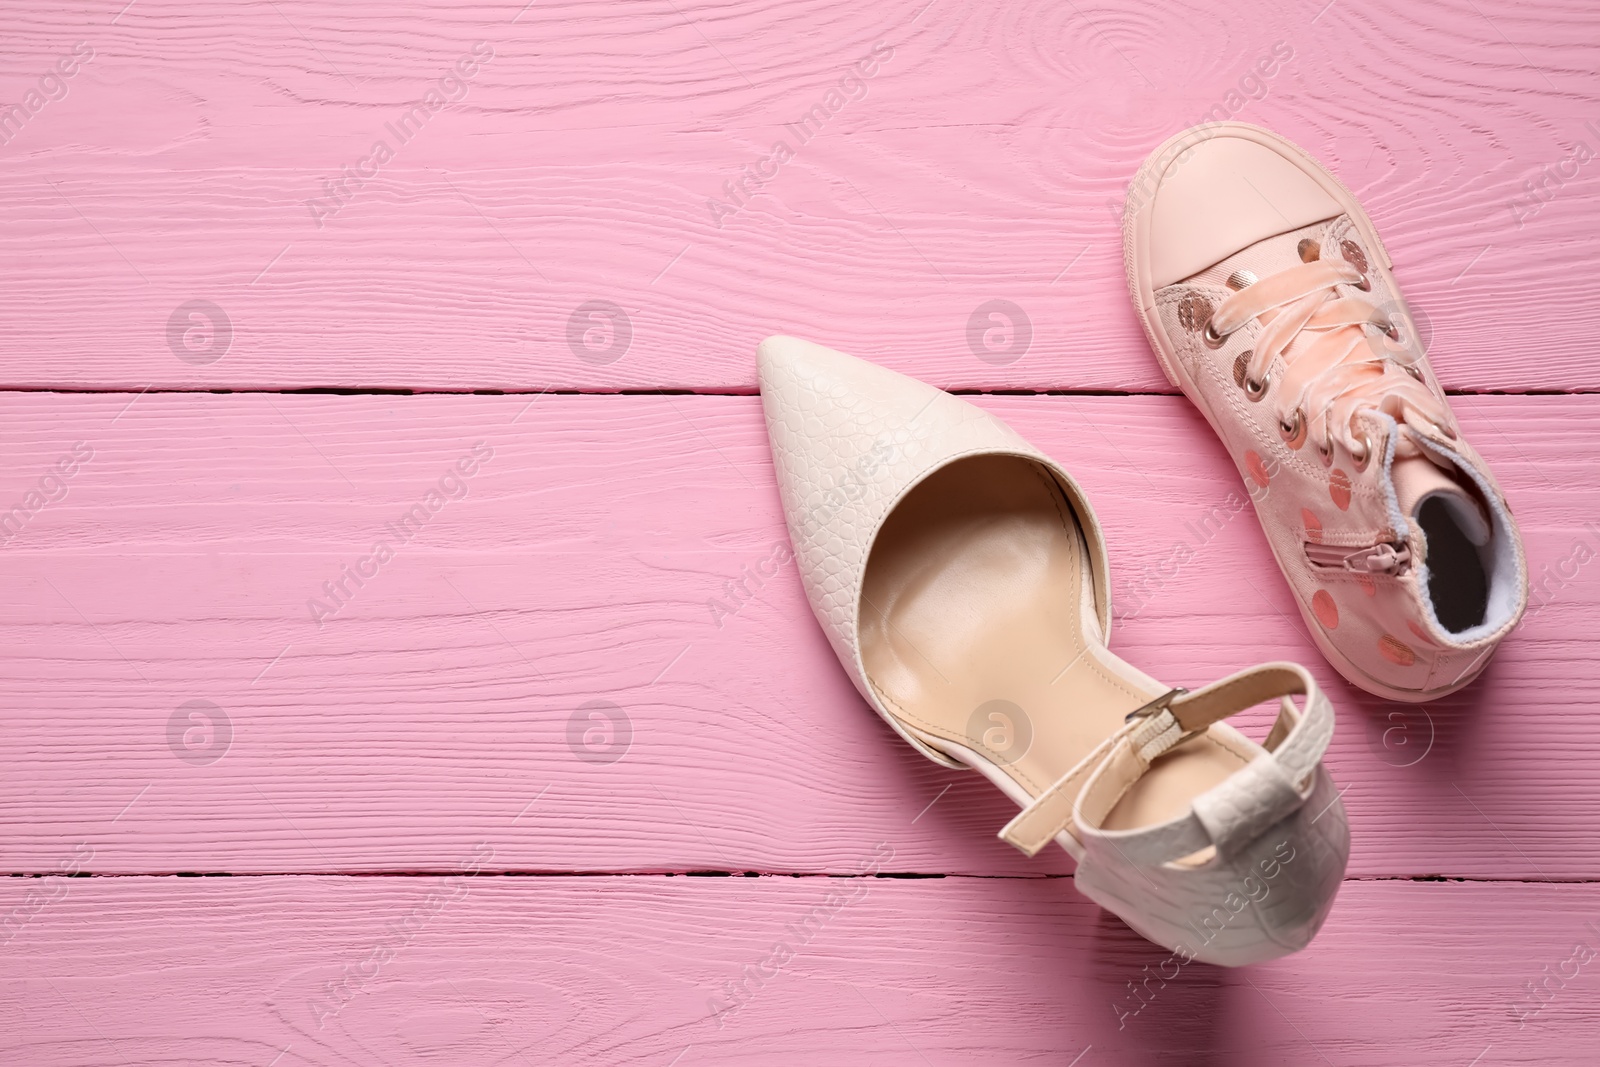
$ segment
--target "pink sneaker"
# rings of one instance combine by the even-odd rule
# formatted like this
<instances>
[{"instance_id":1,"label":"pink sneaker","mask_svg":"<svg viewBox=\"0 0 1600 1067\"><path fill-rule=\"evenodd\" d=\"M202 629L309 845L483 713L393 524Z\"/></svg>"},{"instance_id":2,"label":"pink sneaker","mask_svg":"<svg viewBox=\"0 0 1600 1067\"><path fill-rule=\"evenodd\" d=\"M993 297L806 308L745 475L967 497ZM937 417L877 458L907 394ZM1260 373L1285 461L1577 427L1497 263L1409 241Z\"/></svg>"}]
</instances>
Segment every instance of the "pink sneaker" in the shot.
<instances>
[{"instance_id":1,"label":"pink sneaker","mask_svg":"<svg viewBox=\"0 0 1600 1067\"><path fill-rule=\"evenodd\" d=\"M1245 478L1267 538L1318 647L1341 674L1370 693L1396 700L1423 702L1470 683L1525 610L1526 562L1511 511L1481 457L1461 436L1443 391L1432 373L1372 222L1348 189L1299 147L1268 131L1235 122L1194 127L1157 148L1133 179L1124 218L1125 261L1135 308L1166 375L1202 410Z\"/></svg>"}]
</instances>

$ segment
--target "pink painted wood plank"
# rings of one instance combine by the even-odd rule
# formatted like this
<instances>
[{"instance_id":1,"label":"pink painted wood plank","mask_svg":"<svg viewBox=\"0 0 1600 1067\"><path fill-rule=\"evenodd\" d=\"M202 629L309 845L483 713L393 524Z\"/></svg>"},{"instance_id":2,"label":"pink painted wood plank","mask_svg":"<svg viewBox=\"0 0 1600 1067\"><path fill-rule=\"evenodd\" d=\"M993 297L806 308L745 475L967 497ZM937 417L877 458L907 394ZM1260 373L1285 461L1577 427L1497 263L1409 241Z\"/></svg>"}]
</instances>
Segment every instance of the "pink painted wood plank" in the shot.
<instances>
[{"instance_id":1,"label":"pink painted wood plank","mask_svg":"<svg viewBox=\"0 0 1600 1067\"><path fill-rule=\"evenodd\" d=\"M0 395L0 504L21 503L80 441L93 455L0 551L0 640L7 650L0 762L0 871L49 871L80 841L94 849L94 872L450 870L465 842L493 826L500 869L549 871L843 870L881 839L895 842L894 870L1025 874L1071 870L1064 853L1027 861L993 837L1013 811L987 783L921 761L867 711L832 658L789 566L744 598L727 589L785 540L758 403L747 396L516 396ZM1338 702L1341 723L1329 758L1355 823L1354 874L1589 879L1600 871L1600 798L1593 733L1600 654L1590 636L1600 601L1590 560L1600 537L1600 397L1459 397L1458 414L1509 490L1542 591L1539 606L1478 684L1458 696L1409 712L1357 694L1316 657L1248 511L1200 544L1195 533L1241 483L1204 424L1180 397L983 399L1082 479L1108 530L1121 613L1115 648L1173 683L1199 684L1253 662L1290 657L1308 661ZM408 544L385 529L440 486L456 493ZM583 744L588 702L615 704L630 726L593 735ZM307 602L341 579L353 596L319 627ZM1186 542L1194 557L1158 589L1147 578ZM393 559L360 564L380 538L397 546ZM357 564L378 569L359 589L341 574ZM211 727L184 705L211 701Z\"/></svg>"},{"instance_id":2,"label":"pink painted wood plank","mask_svg":"<svg viewBox=\"0 0 1600 1067\"><path fill-rule=\"evenodd\" d=\"M1485 9L1469 0L1228 3L929 5L923 0L631 5L264 4L107 2L11 6L0 98L39 106L0 147L0 268L7 286L3 379L7 385L348 386L752 389L752 345L771 332L801 332L956 387L1167 390L1126 305L1114 205L1139 160L1165 137L1209 114L1271 125L1330 161L1378 218L1410 297L1432 323L1435 361L1445 382L1462 389L1594 389L1592 252L1600 235L1600 183L1575 153L1600 149L1599 17L1585 0ZM1032 330L1024 355L973 347L971 317L993 299L1016 305ZM389 129L465 58L473 75L404 142ZM731 216L707 206L756 163L774 175ZM892 52L844 96L827 97L879 41ZM329 188L350 166L372 174L328 218ZM93 54L68 81L39 83L81 41ZM838 111L804 143L788 128L817 103ZM797 152L773 173L768 163L780 138ZM626 312L624 331L591 301ZM226 316L226 344L203 306ZM485 64L470 57L477 41L494 51Z\"/></svg>"},{"instance_id":3,"label":"pink painted wood plank","mask_svg":"<svg viewBox=\"0 0 1600 1067\"><path fill-rule=\"evenodd\" d=\"M370 877L12 879L0 882L0 909L33 908L6 947L8 964L0 983L0 1048L9 1062L48 1067L130 1064L356 1067L384 1064L892 1064L1263 1065L1328 1063L1363 1067L1592 1064L1600 1013L1593 991L1600 886L1348 882L1323 933L1304 953L1239 971L1178 963L1085 900L1064 879L374 878ZM1551 992L1535 1014L1523 986L1549 975ZM1578 943L1588 945L1588 965L1571 962Z\"/></svg>"}]
</instances>

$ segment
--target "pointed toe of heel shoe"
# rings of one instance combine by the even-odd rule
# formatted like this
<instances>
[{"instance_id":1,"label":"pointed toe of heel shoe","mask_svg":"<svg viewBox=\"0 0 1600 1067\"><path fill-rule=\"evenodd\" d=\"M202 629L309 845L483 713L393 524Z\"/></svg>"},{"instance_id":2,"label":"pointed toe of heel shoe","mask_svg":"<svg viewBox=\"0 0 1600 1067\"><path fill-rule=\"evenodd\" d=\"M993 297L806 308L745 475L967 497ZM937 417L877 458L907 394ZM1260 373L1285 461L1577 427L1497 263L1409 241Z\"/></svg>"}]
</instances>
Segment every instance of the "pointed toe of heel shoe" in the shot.
<instances>
[{"instance_id":1,"label":"pointed toe of heel shoe","mask_svg":"<svg viewBox=\"0 0 1600 1067\"><path fill-rule=\"evenodd\" d=\"M1308 943L1331 909L1348 857L1348 828L1342 805L1320 760L1334 728L1332 707L1302 666L1279 663L1252 668L1191 693L1164 685L1110 653L1109 570L1103 534L1083 492L1062 467L988 412L917 380L807 341L774 336L758 350L761 392L782 502L806 596L843 667L870 707L919 753L944 766L977 770L1022 809L999 836L1031 856L1054 841L1077 859L1076 887L1146 938L1188 959L1235 966L1284 955ZM1221 720L1267 700L1280 703L1279 718L1261 745Z\"/></svg>"}]
</instances>

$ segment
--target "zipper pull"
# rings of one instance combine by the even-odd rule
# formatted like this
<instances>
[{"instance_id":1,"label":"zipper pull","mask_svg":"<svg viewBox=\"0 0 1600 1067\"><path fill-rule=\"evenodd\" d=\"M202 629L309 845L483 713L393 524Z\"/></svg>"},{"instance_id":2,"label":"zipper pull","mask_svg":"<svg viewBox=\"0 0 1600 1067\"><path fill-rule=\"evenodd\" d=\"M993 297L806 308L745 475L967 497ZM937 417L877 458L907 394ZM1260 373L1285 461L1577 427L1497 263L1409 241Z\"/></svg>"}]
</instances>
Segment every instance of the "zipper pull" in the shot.
<instances>
[{"instance_id":1,"label":"zipper pull","mask_svg":"<svg viewBox=\"0 0 1600 1067\"><path fill-rule=\"evenodd\" d=\"M1354 548L1307 542L1304 547L1307 560L1317 567L1342 569L1350 572L1374 574L1379 573L1393 574L1401 571L1410 563L1410 550L1403 542L1383 542L1370 546Z\"/></svg>"}]
</instances>

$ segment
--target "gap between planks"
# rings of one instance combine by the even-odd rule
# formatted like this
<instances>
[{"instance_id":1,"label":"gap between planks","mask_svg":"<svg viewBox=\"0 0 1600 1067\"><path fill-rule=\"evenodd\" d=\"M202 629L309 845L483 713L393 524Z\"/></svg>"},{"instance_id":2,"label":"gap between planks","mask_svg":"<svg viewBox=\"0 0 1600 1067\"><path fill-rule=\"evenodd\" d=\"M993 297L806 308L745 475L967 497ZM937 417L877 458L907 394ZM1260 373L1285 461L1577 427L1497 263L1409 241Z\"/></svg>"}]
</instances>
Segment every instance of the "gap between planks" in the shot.
<instances>
[{"instance_id":1,"label":"gap between planks","mask_svg":"<svg viewBox=\"0 0 1600 1067\"><path fill-rule=\"evenodd\" d=\"M236 394L366 396L672 396L760 396L757 388L549 388L545 389L487 388L424 388L373 386L332 387L326 386L288 387L171 387L135 389L128 387L0 386L0 394L89 395L227 395ZM942 390L954 396L1057 397L1139 397L1179 395L1177 390L1120 390L1085 388L978 388L956 387ZM1446 396L1484 397L1493 396L1583 396L1600 394L1600 387L1497 389L1445 388Z\"/></svg>"}]
</instances>

